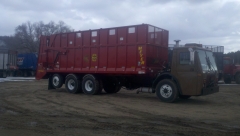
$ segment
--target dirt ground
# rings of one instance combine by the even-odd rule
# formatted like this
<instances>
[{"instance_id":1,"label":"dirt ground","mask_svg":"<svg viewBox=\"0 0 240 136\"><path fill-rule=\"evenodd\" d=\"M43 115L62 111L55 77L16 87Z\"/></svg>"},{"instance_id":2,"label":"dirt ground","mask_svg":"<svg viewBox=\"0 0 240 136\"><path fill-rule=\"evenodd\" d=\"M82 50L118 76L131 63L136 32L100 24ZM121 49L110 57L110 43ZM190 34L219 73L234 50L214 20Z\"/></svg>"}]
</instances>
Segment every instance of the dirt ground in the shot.
<instances>
[{"instance_id":1,"label":"dirt ground","mask_svg":"<svg viewBox=\"0 0 240 136\"><path fill-rule=\"evenodd\" d=\"M188 100L179 100L175 103L164 103L158 100L155 94L148 94L144 93L136 94L136 91L129 91L122 89L118 94L104 94L91 96L82 94L70 94L66 92L64 88L53 90L47 90L47 80L36 81L14 82L9 81L0 83L0 136L6 136L15 135L19 136L34 135L38 136L43 135L63 136L65 135L69 136L74 135L80 136L89 135L111 136L118 135L141 135L187 135L191 136L196 135L240 135L240 85L220 85L220 92L212 95L196 97L192 97Z\"/></svg>"}]
</instances>

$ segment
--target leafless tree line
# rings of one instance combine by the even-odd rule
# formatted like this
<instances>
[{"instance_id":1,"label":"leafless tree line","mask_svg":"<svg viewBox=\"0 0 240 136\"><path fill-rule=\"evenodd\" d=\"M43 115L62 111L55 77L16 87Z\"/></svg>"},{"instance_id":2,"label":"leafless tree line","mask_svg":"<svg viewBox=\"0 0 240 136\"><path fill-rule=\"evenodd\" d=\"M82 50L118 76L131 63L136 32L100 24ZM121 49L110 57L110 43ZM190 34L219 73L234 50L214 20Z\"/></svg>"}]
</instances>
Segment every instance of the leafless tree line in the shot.
<instances>
[{"instance_id":1,"label":"leafless tree line","mask_svg":"<svg viewBox=\"0 0 240 136\"><path fill-rule=\"evenodd\" d=\"M233 63L236 64L240 65L240 51L235 51L237 52L231 52L224 55L227 56L231 58L232 60L233 58Z\"/></svg>"},{"instance_id":2,"label":"leafless tree line","mask_svg":"<svg viewBox=\"0 0 240 136\"><path fill-rule=\"evenodd\" d=\"M69 32L73 31L70 26L66 25L63 21L59 21L58 23L51 21L48 23L44 24L42 21L38 22L32 23L29 21L20 25L15 28L15 34L12 36L0 36L0 40L2 40L6 45L10 49L16 50L19 52L25 53L28 52L38 52L38 48L40 40L40 36L43 35L49 35L58 33L62 33Z\"/></svg>"}]
</instances>

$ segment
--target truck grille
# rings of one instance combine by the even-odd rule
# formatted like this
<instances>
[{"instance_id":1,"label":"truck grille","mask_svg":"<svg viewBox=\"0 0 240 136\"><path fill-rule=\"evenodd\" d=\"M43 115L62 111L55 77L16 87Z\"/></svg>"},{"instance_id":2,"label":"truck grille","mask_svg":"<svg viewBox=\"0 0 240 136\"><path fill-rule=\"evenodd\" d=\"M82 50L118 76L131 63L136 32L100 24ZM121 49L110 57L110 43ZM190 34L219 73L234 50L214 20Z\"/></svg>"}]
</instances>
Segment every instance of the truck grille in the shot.
<instances>
[{"instance_id":1,"label":"truck grille","mask_svg":"<svg viewBox=\"0 0 240 136\"><path fill-rule=\"evenodd\" d=\"M213 74L214 75L210 74L212 75L208 75L206 81L206 87L213 87L217 85L217 79L215 75Z\"/></svg>"}]
</instances>

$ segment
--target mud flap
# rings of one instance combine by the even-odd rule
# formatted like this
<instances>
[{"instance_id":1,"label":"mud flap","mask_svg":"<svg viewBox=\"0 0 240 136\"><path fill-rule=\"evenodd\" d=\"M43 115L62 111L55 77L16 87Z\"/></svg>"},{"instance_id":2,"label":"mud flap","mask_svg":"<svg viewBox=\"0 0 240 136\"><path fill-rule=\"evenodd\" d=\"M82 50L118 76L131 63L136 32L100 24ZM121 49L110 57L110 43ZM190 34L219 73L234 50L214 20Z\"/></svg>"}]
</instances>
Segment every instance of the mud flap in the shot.
<instances>
[{"instance_id":1,"label":"mud flap","mask_svg":"<svg viewBox=\"0 0 240 136\"><path fill-rule=\"evenodd\" d=\"M48 90L55 89L52 84L51 82L51 78L53 77L49 77L48 80Z\"/></svg>"}]
</instances>

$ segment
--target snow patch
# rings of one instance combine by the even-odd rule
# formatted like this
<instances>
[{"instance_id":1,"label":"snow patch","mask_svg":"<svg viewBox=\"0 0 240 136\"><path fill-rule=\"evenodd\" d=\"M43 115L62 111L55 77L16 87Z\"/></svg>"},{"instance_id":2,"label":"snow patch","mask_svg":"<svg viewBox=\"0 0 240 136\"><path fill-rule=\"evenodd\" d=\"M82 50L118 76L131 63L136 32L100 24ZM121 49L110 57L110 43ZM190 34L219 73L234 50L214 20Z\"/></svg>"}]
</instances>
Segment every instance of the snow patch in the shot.
<instances>
[{"instance_id":1,"label":"snow patch","mask_svg":"<svg viewBox=\"0 0 240 136\"><path fill-rule=\"evenodd\" d=\"M5 78L0 78L0 82L4 82L8 81L12 82L10 81L31 81L35 80L35 77L9 77Z\"/></svg>"}]
</instances>

